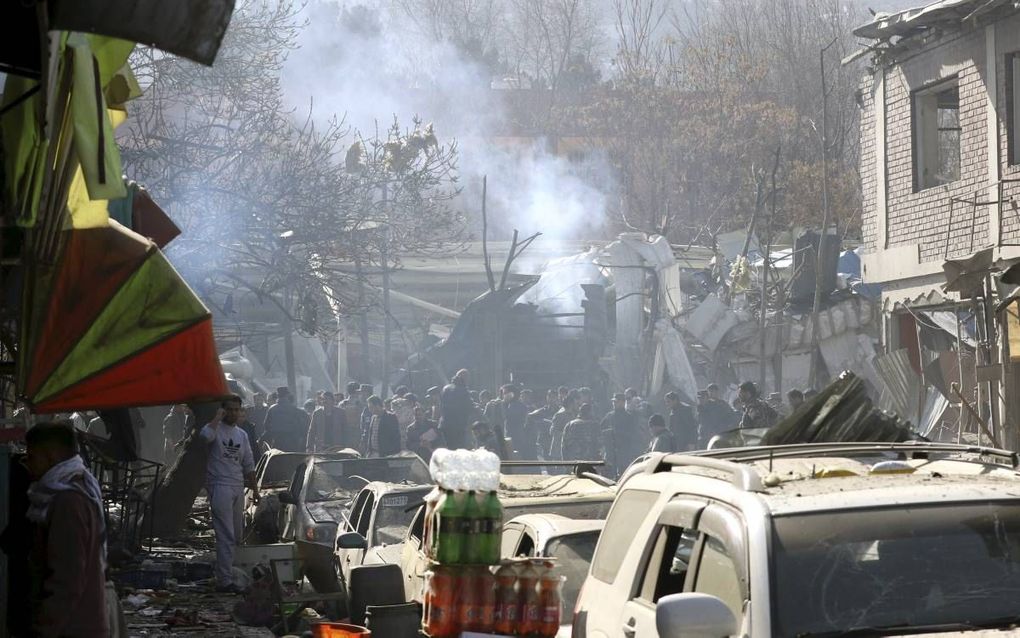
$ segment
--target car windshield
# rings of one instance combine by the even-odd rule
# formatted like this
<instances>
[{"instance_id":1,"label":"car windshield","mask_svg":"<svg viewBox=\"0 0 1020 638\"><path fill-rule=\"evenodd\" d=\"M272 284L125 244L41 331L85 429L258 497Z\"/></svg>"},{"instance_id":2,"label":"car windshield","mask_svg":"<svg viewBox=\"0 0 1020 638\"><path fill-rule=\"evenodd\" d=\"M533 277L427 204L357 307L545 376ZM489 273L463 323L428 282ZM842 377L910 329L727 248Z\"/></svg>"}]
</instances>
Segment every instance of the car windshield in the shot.
<instances>
[{"instance_id":1,"label":"car windshield","mask_svg":"<svg viewBox=\"0 0 1020 638\"><path fill-rule=\"evenodd\" d=\"M428 468L419 457L402 457L398 458L357 459L320 461L315 463L310 473L306 501L313 502L351 498L370 481L382 481L394 483L427 484L431 482Z\"/></svg>"},{"instance_id":2,"label":"car windshield","mask_svg":"<svg viewBox=\"0 0 1020 638\"><path fill-rule=\"evenodd\" d=\"M574 608L581 587L587 575L599 534L599 530L593 530L560 537L551 540L546 549L546 555L555 558L557 562L557 567L561 574L566 577L562 592L561 623L570 623Z\"/></svg>"},{"instance_id":3,"label":"car windshield","mask_svg":"<svg viewBox=\"0 0 1020 638\"><path fill-rule=\"evenodd\" d=\"M987 503L975 504L946 504L793 515L775 518L774 581L773 588L775 635L794 636L836 635L851 630L957 624L990 625L1018 615L1016 602L1020 596L1020 510L1015 503Z\"/></svg>"},{"instance_id":4,"label":"car windshield","mask_svg":"<svg viewBox=\"0 0 1020 638\"><path fill-rule=\"evenodd\" d=\"M378 505L375 522L374 535L371 545L395 544L403 542L407 531L423 498L428 494L427 490L419 493L415 492L387 495L383 496Z\"/></svg>"},{"instance_id":5,"label":"car windshield","mask_svg":"<svg viewBox=\"0 0 1020 638\"><path fill-rule=\"evenodd\" d=\"M273 454L267 461L261 480L263 486L282 485L288 484L292 479L295 469L309 457L304 454Z\"/></svg>"}]
</instances>

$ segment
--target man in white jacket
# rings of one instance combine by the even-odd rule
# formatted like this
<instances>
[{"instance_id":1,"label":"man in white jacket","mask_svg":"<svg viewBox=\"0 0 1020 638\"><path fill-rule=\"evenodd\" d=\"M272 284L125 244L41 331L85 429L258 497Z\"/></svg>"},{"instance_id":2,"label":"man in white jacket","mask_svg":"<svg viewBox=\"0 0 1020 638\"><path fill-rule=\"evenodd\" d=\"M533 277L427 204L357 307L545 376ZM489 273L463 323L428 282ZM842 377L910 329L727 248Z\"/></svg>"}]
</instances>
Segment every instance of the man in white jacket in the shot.
<instances>
[{"instance_id":1,"label":"man in white jacket","mask_svg":"<svg viewBox=\"0 0 1020 638\"><path fill-rule=\"evenodd\" d=\"M237 425L242 409L241 398L235 395L224 400L213 421L203 427L199 435L209 446L206 484L216 541L216 571L217 591L240 593L232 578L232 566L235 547L241 543L243 532L244 487L246 483L254 492L254 499L258 502L258 494L255 481L253 456L247 434Z\"/></svg>"}]
</instances>

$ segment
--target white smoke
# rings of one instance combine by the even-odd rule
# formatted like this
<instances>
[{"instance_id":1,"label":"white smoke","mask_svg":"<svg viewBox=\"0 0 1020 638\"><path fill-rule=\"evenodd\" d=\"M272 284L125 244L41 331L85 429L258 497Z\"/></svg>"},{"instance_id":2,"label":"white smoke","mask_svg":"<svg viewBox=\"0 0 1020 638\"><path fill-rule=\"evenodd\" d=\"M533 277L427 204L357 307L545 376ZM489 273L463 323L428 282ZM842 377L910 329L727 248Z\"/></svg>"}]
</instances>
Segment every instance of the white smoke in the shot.
<instances>
[{"instance_id":1,"label":"white smoke","mask_svg":"<svg viewBox=\"0 0 1020 638\"><path fill-rule=\"evenodd\" d=\"M298 48L290 53L284 70L283 89L297 116L303 117L311 107L313 118L322 122L335 115L344 117L348 125L367 134L386 131L395 116L403 127L409 127L413 116L434 124L441 142L458 141L460 184L464 190L457 203L477 228L480 220L481 178L487 175L490 239L509 239L510 230L518 228L523 236L540 231L546 249L559 240L601 238L613 182L607 163L598 155L587 155L582 161L551 152L546 139L513 136L501 90L491 89L491 72L467 58L450 42L440 42L419 33L399 11L387 3L339 4L325 0L313 0L303 11L308 22L299 35Z\"/></svg>"}]
</instances>

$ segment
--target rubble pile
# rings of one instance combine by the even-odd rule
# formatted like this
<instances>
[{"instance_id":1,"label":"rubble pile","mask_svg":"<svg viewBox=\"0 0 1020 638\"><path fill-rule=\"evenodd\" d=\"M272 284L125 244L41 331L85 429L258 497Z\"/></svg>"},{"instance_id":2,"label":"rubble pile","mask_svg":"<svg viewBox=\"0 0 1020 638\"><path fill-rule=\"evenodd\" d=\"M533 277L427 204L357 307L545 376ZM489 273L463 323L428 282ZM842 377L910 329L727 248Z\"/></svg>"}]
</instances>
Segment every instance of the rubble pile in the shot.
<instances>
[{"instance_id":1,"label":"rubble pile","mask_svg":"<svg viewBox=\"0 0 1020 638\"><path fill-rule=\"evenodd\" d=\"M823 442L899 442L917 438L909 424L898 417L875 408L868 394L865 382L853 373L848 371L843 373L823 391L765 434L761 441L762 445L775 445Z\"/></svg>"}]
</instances>

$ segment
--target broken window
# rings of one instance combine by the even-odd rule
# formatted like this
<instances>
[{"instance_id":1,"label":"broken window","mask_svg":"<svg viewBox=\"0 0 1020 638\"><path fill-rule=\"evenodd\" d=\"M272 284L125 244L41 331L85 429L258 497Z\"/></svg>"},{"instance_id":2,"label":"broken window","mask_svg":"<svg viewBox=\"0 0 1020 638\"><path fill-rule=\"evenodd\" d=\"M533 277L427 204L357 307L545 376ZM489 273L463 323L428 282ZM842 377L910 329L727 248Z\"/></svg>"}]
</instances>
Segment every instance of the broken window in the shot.
<instances>
[{"instance_id":1,"label":"broken window","mask_svg":"<svg viewBox=\"0 0 1020 638\"><path fill-rule=\"evenodd\" d=\"M928 88L917 91L913 95L914 182L916 191L956 181L960 176L960 152L961 132L959 112L959 85L957 77Z\"/></svg>"},{"instance_id":2,"label":"broken window","mask_svg":"<svg viewBox=\"0 0 1020 638\"><path fill-rule=\"evenodd\" d=\"M1007 108L1008 117L1007 122L1007 136L1009 163L1013 165L1020 164L1020 139L1016 136L1020 135L1020 51L1006 55L1006 74Z\"/></svg>"}]
</instances>

